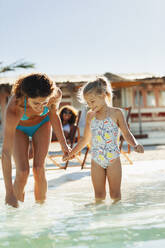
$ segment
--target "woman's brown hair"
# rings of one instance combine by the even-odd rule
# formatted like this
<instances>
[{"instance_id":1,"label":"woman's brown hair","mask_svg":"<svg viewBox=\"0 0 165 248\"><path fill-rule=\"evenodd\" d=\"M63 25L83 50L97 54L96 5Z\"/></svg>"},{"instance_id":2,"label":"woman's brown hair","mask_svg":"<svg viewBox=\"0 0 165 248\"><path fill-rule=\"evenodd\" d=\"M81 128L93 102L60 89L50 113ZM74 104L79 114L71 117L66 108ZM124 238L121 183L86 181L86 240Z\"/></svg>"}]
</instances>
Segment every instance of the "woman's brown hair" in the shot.
<instances>
[{"instance_id":1,"label":"woman's brown hair","mask_svg":"<svg viewBox=\"0 0 165 248\"><path fill-rule=\"evenodd\" d=\"M12 91L13 92L11 93L16 95L16 98L21 98L22 96L26 96L31 98L42 97L47 97L51 95L56 87L52 80L45 74L35 73L34 73L27 76L24 76L17 80L13 87Z\"/></svg>"}]
</instances>

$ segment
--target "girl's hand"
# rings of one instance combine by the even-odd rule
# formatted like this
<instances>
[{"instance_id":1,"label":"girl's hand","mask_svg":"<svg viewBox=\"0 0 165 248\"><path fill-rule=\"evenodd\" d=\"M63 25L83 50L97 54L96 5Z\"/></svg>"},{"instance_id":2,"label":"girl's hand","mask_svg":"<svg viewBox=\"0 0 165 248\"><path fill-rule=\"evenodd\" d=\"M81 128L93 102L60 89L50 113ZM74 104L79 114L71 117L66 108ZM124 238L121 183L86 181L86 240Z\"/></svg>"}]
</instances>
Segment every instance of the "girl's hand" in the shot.
<instances>
[{"instance_id":1,"label":"girl's hand","mask_svg":"<svg viewBox=\"0 0 165 248\"><path fill-rule=\"evenodd\" d=\"M89 118L91 119L96 115L96 111L94 110L89 110L88 113Z\"/></svg>"},{"instance_id":2,"label":"girl's hand","mask_svg":"<svg viewBox=\"0 0 165 248\"><path fill-rule=\"evenodd\" d=\"M69 160L69 158L68 154L64 154L62 158L63 161L65 161Z\"/></svg>"},{"instance_id":3,"label":"girl's hand","mask_svg":"<svg viewBox=\"0 0 165 248\"><path fill-rule=\"evenodd\" d=\"M143 145L139 144L134 147L134 151L140 153L144 153L144 149Z\"/></svg>"}]
</instances>

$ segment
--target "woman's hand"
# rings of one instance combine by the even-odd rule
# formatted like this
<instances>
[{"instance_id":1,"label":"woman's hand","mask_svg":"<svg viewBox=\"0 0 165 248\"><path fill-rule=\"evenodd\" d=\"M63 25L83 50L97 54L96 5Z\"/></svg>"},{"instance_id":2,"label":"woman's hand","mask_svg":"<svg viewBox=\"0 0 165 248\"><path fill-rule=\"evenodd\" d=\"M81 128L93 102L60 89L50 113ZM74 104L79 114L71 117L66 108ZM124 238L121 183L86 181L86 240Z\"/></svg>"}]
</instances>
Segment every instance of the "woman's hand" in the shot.
<instances>
[{"instance_id":1,"label":"woman's hand","mask_svg":"<svg viewBox=\"0 0 165 248\"><path fill-rule=\"evenodd\" d=\"M63 147L62 148L64 155L64 156L68 156L72 149L67 145Z\"/></svg>"},{"instance_id":2,"label":"woman's hand","mask_svg":"<svg viewBox=\"0 0 165 248\"><path fill-rule=\"evenodd\" d=\"M48 106L51 106L49 108L53 110L58 110L60 102L61 102L62 96L62 91L59 89L58 88L56 95L52 97L51 98L48 104Z\"/></svg>"},{"instance_id":3,"label":"woman's hand","mask_svg":"<svg viewBox=\"0 0 165 248\"><path fill-rule=\"evenodd\" d=\"M144 153L144 149L143 145L139 144L138 144L134 147L134 151L140 153Z\"/></svg>"},{"instance_id":4,"label":"woman's hand","mask_svg":"<svg viewBox=\"0 0 165 248\"><path fill-rule=\"evenodd\" d=\"M11 206L15 208L18 208L19 204L18 206L18 201L13 193L9 193L11 194L6 194L5 202L6 204Z\"/></svg>"}]
</instances>

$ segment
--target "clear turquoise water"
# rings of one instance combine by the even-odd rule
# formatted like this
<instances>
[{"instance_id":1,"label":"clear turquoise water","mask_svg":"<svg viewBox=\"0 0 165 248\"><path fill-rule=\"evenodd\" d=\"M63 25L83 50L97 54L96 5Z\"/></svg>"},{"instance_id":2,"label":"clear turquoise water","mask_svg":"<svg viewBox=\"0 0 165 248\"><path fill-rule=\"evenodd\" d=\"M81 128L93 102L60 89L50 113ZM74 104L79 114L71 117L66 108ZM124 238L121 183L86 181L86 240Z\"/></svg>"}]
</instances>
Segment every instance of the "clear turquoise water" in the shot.
<instances>
[{"instance_id":1,"label":"clear turquoise water","mask_svg":"<svg viewBox=\"0 0 165 248\"><path fill-rule=\"evenodd\" d=\"M4 200L4 189L1 193L0 218L0 248L4 247L19 248L43 248L66 247L71 248L75 247L84 248L88 247L99 248L123 248L127 247L161 248L165 248L165 181L164 177L165 173L165 166L161 163L153 163L149 165L138 164L133 166L125 166L123 169L123 176L122 191L123 197L121 202L113 206L108 196L104 204L98 205L89 204L93 199L93 193L90 178L89 171L81 171L60 172L60 174L55 176L49 172L48 177L49 184L48 199L46 203L41 206L34 203L32 179L28 182L30 186L27 189L27 196L25 202L21 204L19 209L13 209L2 204Z\"/></svg>"}]
</instances>

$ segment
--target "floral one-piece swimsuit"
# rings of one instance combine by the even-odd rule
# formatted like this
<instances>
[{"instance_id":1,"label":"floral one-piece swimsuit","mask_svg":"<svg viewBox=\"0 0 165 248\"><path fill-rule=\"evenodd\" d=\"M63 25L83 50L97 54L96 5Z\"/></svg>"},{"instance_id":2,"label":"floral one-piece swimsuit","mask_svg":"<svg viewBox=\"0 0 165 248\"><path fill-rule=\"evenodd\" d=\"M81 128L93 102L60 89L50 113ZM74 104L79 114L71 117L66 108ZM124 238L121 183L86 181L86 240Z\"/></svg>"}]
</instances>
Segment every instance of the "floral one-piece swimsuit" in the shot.
<instances>
[{"instance_id":1,"label":"floral one-piece swimsuit","mask_svg":"<svg viewBox=\"0 0 165 248\"><path fill-rule=\"evenodd\" d=\"M105 169L112 164L113 161L120 156L119 143L119 128L115 122L109 117L108 117L103 120L99 120L94 117L91 122L92 142L91 151L92 159L102 167Z\"/></svg>"}]
</instances>

